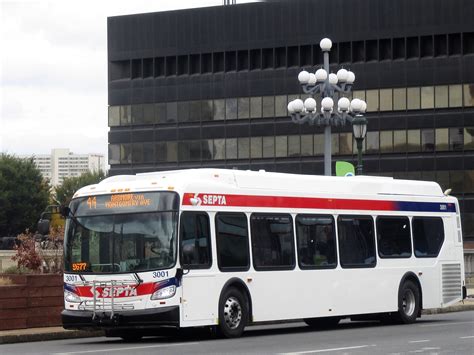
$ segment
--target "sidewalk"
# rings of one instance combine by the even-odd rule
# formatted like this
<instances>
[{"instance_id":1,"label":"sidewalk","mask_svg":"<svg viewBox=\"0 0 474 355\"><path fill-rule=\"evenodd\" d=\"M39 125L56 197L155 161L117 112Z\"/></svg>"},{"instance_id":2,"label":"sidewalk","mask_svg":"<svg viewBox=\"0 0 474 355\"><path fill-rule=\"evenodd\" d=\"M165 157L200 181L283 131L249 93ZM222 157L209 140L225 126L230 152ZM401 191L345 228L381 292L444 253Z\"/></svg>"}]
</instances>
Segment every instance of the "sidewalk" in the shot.
<instances>
[{"instance_id":1,"label":"sidewalk","mask_svg":"<svg viewBox=\"0 0 474 355\"><path fill-rule=\"evenodd\" d=\"M44 327L40 328L32 328L0 331L0 344L41 341L54 340L78 338L96 337L104 335L103 331L90 331L70 330L66 330L62 327Z\"/></svg>"},{"instance_id":2,"label":"sidewalk","mask_svg":"<svg viewBox=\"0 0 474 355\"><path fill-rule=\"evenodd\" d=\"M78 338L97 337L104 335L103 331L90 331L66 330L61 327L45 327L41 328L33 328L13 330L0 331L0 344L41 341L54 340ZM462 302L446 308L440 309L435 309L423 311L423 315L434 314L474 310L474 298L469 298Z\"/></svg>"}]
</instances>

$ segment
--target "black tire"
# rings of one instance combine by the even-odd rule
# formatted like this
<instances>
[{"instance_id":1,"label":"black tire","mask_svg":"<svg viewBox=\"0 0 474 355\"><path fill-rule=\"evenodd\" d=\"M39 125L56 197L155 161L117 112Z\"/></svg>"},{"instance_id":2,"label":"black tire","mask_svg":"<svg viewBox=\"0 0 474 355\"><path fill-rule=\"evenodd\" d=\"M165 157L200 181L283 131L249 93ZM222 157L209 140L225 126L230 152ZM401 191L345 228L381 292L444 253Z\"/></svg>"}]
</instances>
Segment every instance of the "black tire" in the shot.
<instances>
[{"instance_id":1,"label":"black tire","mask_svg":"<svg viewBox=\"0 0 474 355\"><path fill-rule=\"evenodd\" d=\"M305 323L312 328L319 329L329 329L333 328L337 326L341 318L337 317L323 317L321 318L308 318L304 319Z\"/></svg>"},{"instance_id":2,"label":"black tire","mask_svg":"<svg viewBox=\"0 0 474 355\"><path fill-rule=\"evenodd\" d=\"M242 294L239 290L231 286L230 288L226 289L221 296L219 303L219 325L218 327L219 335L226 338L236 338L241 336L248 322L249 316L249 307L247 297Z\"/></svg>"},{"instance_id":3,"label":"black tire","mask_svg":"<svg viewBox=\"0 0 474 355\"><path fill-rule=\"evenodd\" d=\"M420 310L421 304L421 293L419 288L417 284L410 280L406 280L402 285L399 290L398 299L398 312L393 315L393 320L398 323L403 324L407 324L414 323L418 316Z\"/></svg>"}]
</instances>

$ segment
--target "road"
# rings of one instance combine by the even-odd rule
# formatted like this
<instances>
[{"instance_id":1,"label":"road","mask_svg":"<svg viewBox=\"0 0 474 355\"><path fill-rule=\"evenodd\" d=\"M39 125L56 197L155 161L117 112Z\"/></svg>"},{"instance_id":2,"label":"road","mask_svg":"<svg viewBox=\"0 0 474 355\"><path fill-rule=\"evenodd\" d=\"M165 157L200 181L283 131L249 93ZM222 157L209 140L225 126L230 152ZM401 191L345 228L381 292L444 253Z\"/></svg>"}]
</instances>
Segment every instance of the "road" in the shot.
<instances>
[{"instance_id":1,"label":"road","mask_svg":"<svg viewBox=\"0 0 474 355\"><path fill-rule=\"evenodd\" d=\"M100 354L196 354L279 354L283 355L310 354L431 354L474 354L474 311L424 316L413 325L382 325L376 322L354 322L344 321L334 330L314 331L302 323L295 323L279 325L249 327L243 337L238 339L215 339L202 332L161 337L148 337L139 342L129 343L113 338L94 338L0 345L0 354L75 354L79 355Z\"/></svg>"}]
</instances>

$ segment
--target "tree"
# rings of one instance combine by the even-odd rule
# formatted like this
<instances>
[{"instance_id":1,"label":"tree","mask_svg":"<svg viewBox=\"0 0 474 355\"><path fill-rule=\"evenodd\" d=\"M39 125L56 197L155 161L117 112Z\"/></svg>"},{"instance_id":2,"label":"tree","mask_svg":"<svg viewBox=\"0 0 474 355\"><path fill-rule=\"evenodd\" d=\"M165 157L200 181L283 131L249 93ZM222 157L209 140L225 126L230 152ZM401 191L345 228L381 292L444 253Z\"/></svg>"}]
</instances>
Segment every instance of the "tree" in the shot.
<instances>
[{"instance_id":1,"label":"tree","mask_svg":"<svg viewBox=\"0 0 474 355\"><path fill-rule=\"evenodd\" d=\"M70 202L75 192L81 188L88 185L95 184L99 182L105 178L105 173L101 170L97 172L87 172L77 177L65 178L63 181L63 183L55 188L55 199L59 204L67 206Z\"/></svg>"},{"instance_id":2,"label":"tree","mask_svg":"<svg viewBox=\"0 0 474 355\"><path fill-rule=\"evenodd\" d=\"M50 193L50 187L47 181L43 179L42 175L34 163L32 158L28 159L22 159L9 154L1 153L0 156L0 237L13 236L23 233L26 229L35 230L38 219L48 204Z\"/></svg>"}]
</instances>

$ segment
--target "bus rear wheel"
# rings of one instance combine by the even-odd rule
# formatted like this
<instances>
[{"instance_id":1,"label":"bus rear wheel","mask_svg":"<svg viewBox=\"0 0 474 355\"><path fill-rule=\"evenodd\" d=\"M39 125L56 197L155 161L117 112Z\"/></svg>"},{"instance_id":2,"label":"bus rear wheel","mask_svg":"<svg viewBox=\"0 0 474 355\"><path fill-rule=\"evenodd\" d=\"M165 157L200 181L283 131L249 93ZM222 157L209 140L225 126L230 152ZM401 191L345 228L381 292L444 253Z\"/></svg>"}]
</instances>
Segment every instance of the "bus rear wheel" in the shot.
<instances>
[{"instance_id":1,"label":"bus rear wheel","mask_svg":"<svg viewBox=\"0 0 474 355\"><path fill-rule=\"evenodd\" d=\"M237 289L233 287L229 287L222 295L219 304L219 324L218 329L221 336L228 338L235 338L241 336L248 321L248 302L246 297Z\"/></svg>"},{"instance_id":2,"label":"bus rear wheel","mask_svg":"<svg viewBox=\"0 0 474 355\"><path fill-rule=\"evenodd\" d=\"M337 317L323 317L321 318L308 318L304 319L304 322L309 326L316 329L328 329L333 328L337 326L341 318Z\"/></svg>"},{"instance_id":3,"label":"bus rear wheel","mask_svg":"<svg viewBox=\"0 0 474 355\"><path fill-rule=\"evenodd\" d=\"M411 280L406 280L402 285L399 290L398 303L398 312L394 316L394 320L399 323L405 324L409 324L415 322L420 310L420 300L421 300L419 287Z\"/></svg>"}]
</instances>

